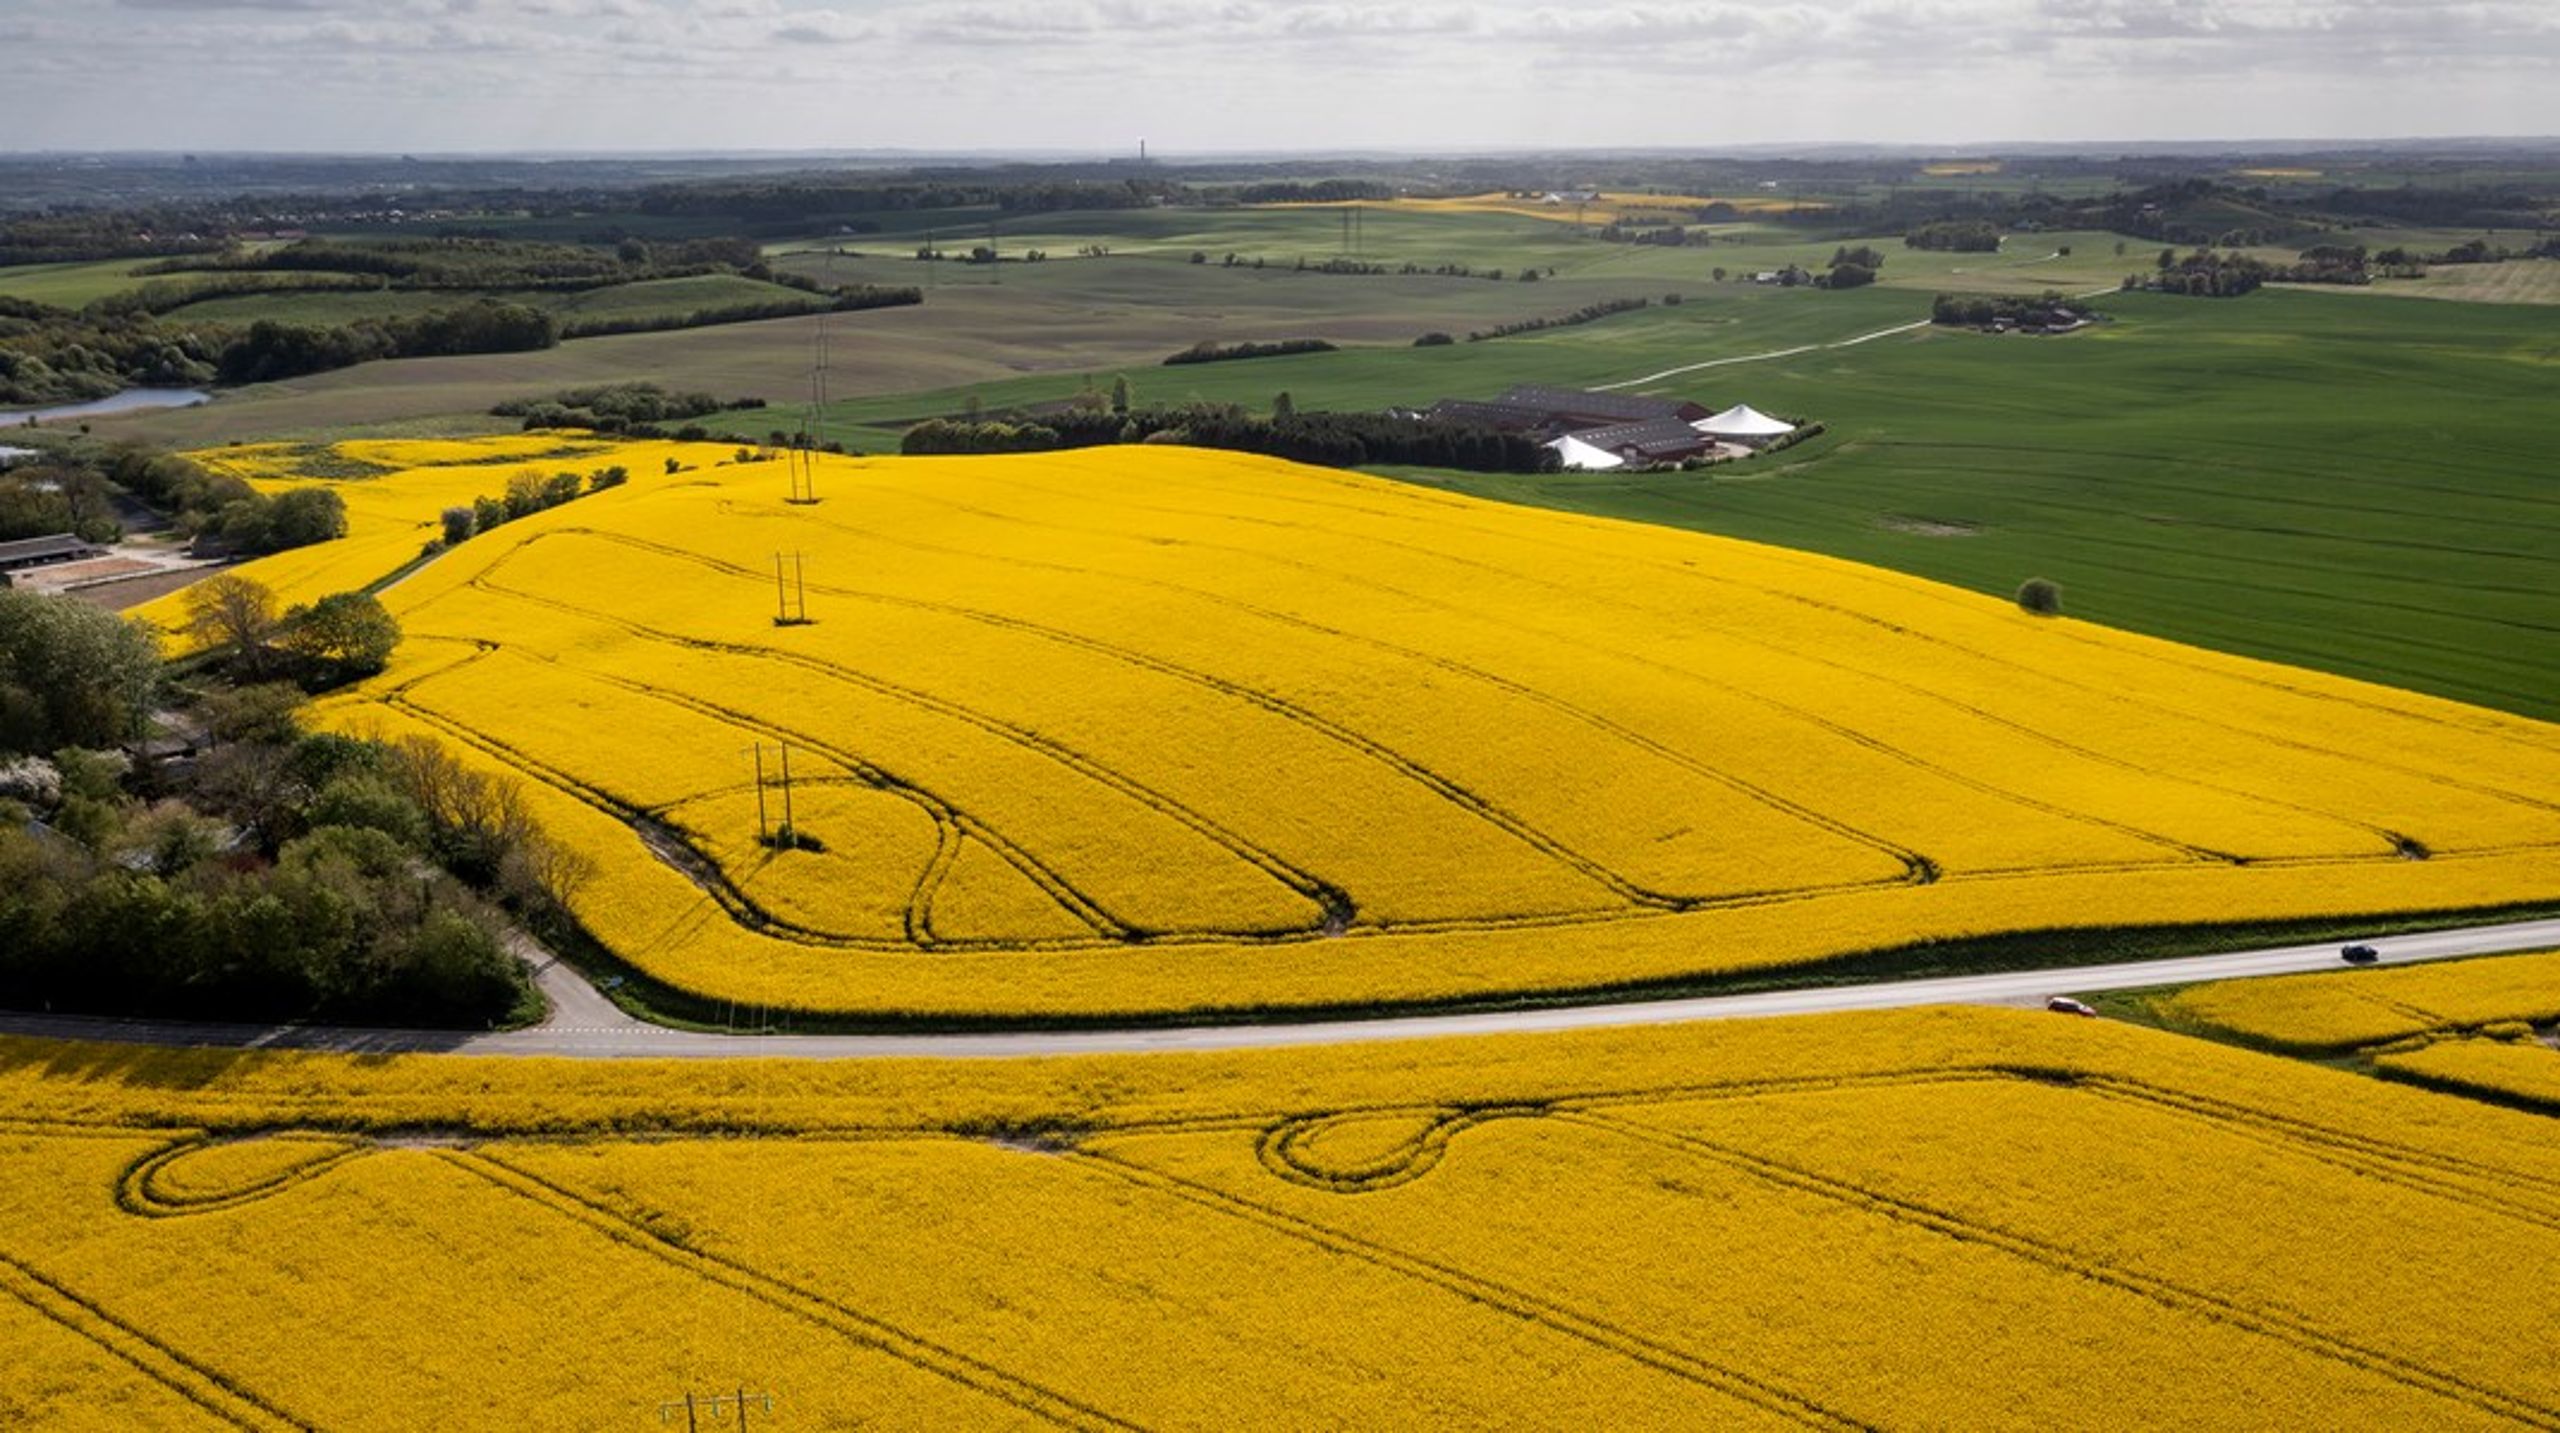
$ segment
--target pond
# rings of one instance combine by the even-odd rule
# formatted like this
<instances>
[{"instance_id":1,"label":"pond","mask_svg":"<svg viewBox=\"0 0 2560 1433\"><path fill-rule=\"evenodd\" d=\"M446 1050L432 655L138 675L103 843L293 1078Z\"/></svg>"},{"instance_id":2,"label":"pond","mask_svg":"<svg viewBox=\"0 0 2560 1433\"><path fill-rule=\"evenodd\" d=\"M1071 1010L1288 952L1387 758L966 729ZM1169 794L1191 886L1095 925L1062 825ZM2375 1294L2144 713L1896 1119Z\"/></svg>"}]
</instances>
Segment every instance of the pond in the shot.
<instances>
[{"instance_id":1,"label":"pond","mask_svg":"<svg viewBox=\"0 0 2560 1433\"><path fill-rule=\"evenodd\" d=\"M209 401L210 395L202 390L190 388L133 388L98 400L30 410L0 410L0 429L23 426L30 417L43 424L155 409L190 407Z\"/></svg>"}]
</instances>

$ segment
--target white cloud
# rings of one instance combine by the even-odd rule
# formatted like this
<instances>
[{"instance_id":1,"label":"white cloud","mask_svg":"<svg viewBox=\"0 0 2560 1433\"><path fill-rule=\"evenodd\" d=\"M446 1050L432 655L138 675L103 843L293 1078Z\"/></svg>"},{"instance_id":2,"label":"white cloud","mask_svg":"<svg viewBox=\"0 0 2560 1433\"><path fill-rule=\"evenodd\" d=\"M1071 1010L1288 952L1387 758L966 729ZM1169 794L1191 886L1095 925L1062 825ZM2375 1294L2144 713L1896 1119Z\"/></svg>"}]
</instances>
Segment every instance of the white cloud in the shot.
<instances>
[{"instance_id":1,"label":"white cloud","mask_svg":"<svg viewBox=\"0 0 2560 1433\"><path fill-rule=\"evenodd\" d=\"M444 149L501 142L511 147L1118 147L1142 131L1166 149L1713 143L1787 140L2033 138L2560 131L2560 0L1527 0L810 0L28 0L0 0L10 15L11 145Z\"/></svg>"}]
</instances>

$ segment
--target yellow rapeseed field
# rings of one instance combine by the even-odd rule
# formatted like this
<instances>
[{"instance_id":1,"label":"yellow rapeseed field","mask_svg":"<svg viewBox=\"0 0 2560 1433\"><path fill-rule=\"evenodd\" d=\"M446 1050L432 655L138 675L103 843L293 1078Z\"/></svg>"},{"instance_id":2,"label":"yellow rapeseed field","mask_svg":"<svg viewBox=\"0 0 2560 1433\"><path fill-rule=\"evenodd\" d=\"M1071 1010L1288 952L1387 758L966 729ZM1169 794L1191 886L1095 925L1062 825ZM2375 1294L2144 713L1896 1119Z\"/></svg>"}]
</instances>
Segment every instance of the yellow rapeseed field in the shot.
<instances>
[{"instance_id":1,"label":"yellow rapeseed field","mask_svg":"<svg viewBox=\"0 0 2560 1433\"><path fill-rule=\"evenodd\" d=\"M1672 195L1603 191L1578 206L1569 200L1497 192L1449 198L1406 197L1382 201L1322 201L1279 203L1260 208L1360 208L1364 210L1424 214L1502 214L1572 223L1605 224L1627 219L1684 222L1696 211L1710 205L1722 205L1744 214L1830 208L1827 202L1763 194L1711 196Z\"/></svg>"},{"instance_id":2,"label":"yellow rapeseed field","mask_svg":"<svg viewBox=\"0 0 2560 1433\"><path fill-rule=\"evenodd\" d=\"M2512 1022L2544 1022L2560 1018L2560 951L2379 968L2342 970L2320 974L2227 981L2189 987L2154 1003L2172 1025L2207 1028L2284 1049L2335 1050L2372 1046L2426 1034Z\"/></svg>"},{"instance_id":3,"label":"yellow rapeseed field","mask_svg":"<svg viewBox=\"0 0 2560 1433\"><path fill-rule=\"evenodd\" d=\"M2542 1118L2137 1028L1986 1010L1928 1010L1766 1022L1230 1054L1009 1061L605 1062L143 1050L0 1039L0 1408L38 1426L410 1429L447 1423L648 1428L685 1395L752 1393L759 1427L1965 1427L2459 1427L2560 1422L2560 1372L2539 1332L2560 1324L2560 1151Z\"/></svg>"},{"instance_id":4,"label":"yellow rapeseed field","mask_svg":"<svg viewBox=\"0 0 2560 1433\"><path fill-rule=\"evenodd\" d=\"M2385 1074L2421 1084L2536 1108L2560 1117L2560 1051L2536 1038L2521 1037L2508 1039L2474 1038L2431 1042L2414 1049L2383 1052L2374 1057L2374 1066Z\"/></svg>"},{"instance_id":5,"label":"yellow rapeseed field","mask_svg":"<svg viewBox=\"0 0 2560 1433\"><path fill-rule=\"evenodd\" d=\"M556 432L464 440L359 440L320 449L281 443L239 445L189 454L202 465L239 477L264 493L321 482L339 494L346 507L348 531L344 538L259 559L244 570L276 591L282 605L305 604L336 592L360 589L406 564L440 534L442 510L504 495L509 477L526 469L545 476L561 471L588 472L606 462L658 461L674 448L665 444L606 445ZM175 638L185 621L184 595L174 594L144 605L134 613ZM312 477L314 467L331 476Z\"/></svg>"},{"instance_id":6,"label":"yellow rapeseed field","mask_svg":"<svg viewBox=\"0 0 2560 1433\"><path fill-rule=\"evenodd\" d=\"M1150 446L1004 458L820 459L817 505L791 505L785 462L734 463L720 446L591 445L564 466L626 465L633 481L473 538L387 591L408 636L389 674L329 700L319 719L345 729L436 736L473 761L519 773L555 838L595 858L575 909L607 947L654 978L697 995L806 1012L977 1017L1356 1005L1618 986L2015 931L2457 910L2560 896L2560 727L2101 629L1892 573L1756 544L1489 503L1244 455ZM441 506L502 485L536 437L371 451L443 463L339 484L369 515L358 537L251 565L298 599L407 560ZM778 761L790 746L792 818L814 850L760 844L754 749L766 754L765 829L783 820Z\"/></svg>"}]
</instances>

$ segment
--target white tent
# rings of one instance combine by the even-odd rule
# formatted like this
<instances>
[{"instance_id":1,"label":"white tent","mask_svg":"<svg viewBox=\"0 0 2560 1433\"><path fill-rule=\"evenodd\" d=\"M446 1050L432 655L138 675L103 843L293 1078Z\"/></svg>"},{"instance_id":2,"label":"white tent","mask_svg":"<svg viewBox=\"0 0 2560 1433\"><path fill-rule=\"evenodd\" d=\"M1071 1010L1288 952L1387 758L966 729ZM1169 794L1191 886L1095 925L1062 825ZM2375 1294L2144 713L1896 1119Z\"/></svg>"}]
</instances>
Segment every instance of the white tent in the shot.
<instances>
[{"instance_id":1,"label":"white tent","mask_svg":"<svg viewBox=\"0 0 2560 1433\"><path fill-rule=\"evenodd\" d=\"M1623 467L1625 459L1568 434L1545 445L1559 454L1561 466L1571 470L1603 471Z\"/></svg>"},{"instance_id":2,"label":"white tent","mask_svg":"<svg viewBox=\"0 0 2560 1433\"><path fill-rule=\"evenodd\" d=\"M1772 438L1794 432L1795 425L1762 413L1746 405L1737 405L1691 424L1695 430L1708 436L1748 440Z\"/></svg>"}]
</instances>

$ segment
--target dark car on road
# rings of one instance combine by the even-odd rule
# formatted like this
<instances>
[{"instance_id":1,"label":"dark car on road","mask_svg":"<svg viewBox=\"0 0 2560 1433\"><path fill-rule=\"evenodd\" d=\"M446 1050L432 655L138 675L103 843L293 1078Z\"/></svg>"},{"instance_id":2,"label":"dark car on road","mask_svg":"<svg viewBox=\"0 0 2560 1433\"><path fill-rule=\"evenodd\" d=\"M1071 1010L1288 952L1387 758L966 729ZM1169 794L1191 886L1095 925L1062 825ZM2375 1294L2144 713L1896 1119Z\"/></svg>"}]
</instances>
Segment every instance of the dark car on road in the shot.
<instances>
[{"instance_id":1,"label":"dark car on road","mask_svg":"<svg viewBox=\"0 0 2560 1433\"><path fill-rule=\"evenodd\" d=\"M2340 952L2341 959L2350 964L2363 965L2376 963L2381 959L2380 952L2372 945L2359 943L2346 945Z\"/></svg>"}]
</instances>

